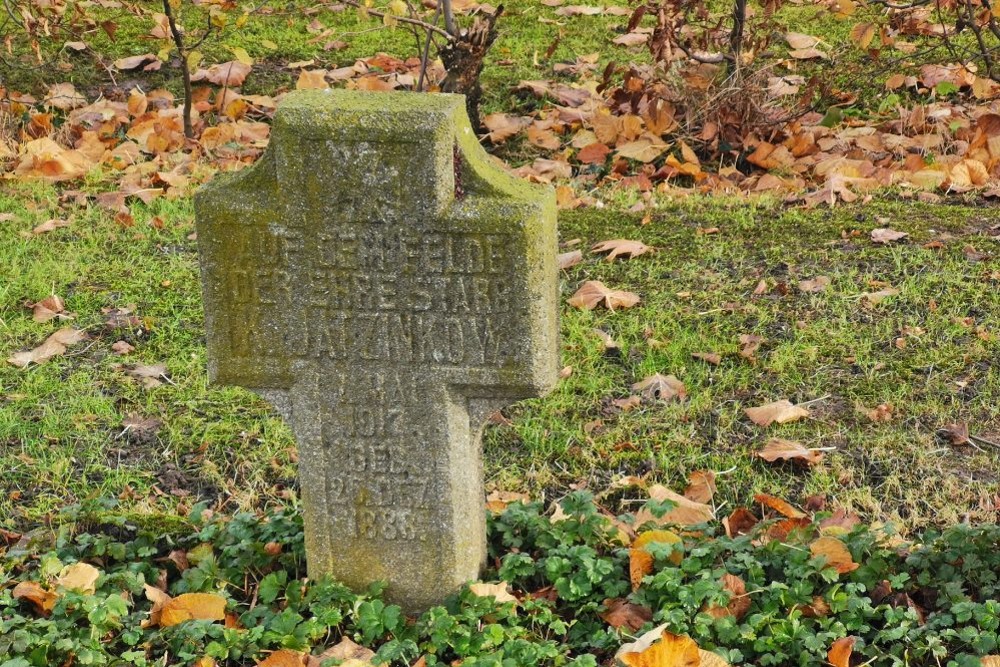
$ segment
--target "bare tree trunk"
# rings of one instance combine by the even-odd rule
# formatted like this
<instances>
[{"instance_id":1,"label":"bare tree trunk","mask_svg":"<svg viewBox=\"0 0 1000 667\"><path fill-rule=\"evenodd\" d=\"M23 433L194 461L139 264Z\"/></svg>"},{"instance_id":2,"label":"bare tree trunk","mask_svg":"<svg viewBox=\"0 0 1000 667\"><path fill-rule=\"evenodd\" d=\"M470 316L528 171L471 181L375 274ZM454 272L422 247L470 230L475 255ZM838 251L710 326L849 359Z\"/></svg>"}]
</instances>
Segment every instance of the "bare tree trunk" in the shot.
<instances>
[{"instance_id":1,"label":"bare tree trunk","mask_svg":"<svg viewBox=\"0 0 1000 667\"><path fill-rule=\"evenodd\" d=\"M466 31L452 35L452 41L439 52L447 74L442 84L442 92L460 93L465 95L468 114L475 130L480 131L479 105L482 92L480 79L485 57L497 37L496 23L503 10L502 4L493 14L477 18L471 27Z\"/></svg>"}]
</instances>

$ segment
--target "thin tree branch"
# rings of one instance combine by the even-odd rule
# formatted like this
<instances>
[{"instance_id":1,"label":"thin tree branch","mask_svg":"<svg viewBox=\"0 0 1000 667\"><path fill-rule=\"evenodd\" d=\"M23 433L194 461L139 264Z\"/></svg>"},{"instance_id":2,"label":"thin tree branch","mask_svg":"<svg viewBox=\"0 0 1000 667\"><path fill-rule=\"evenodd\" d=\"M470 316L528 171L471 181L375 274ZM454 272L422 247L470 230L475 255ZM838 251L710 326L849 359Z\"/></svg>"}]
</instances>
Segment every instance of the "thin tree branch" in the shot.
<instances>
[{"instance_id":1,"label":"thin tree branch","mask_svg":"<svg viewBox=\"0 0 1000 667\"><path fill-rule=\"evenodd\" d=\"M405 23L416 25L425 29L437 33L451 41L454 37L447 31L423 21L404 16L397 16L384 13L377 10L365 7L357 0L343 0L344 3L361 9L370 14L383 18L387 16L392 19Z\"/></svg>"}]
</instances>

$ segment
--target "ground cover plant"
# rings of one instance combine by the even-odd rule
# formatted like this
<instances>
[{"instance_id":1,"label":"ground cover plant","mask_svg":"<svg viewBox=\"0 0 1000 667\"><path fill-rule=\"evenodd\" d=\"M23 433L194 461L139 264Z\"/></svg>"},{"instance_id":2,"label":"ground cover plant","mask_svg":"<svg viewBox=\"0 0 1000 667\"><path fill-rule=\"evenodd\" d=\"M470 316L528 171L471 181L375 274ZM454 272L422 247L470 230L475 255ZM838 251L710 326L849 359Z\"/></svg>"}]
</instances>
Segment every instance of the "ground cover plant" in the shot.
<instances>
[{"instance_id":1,"label":"ground cover plant","mask_svg":"<svg viewBox=\"0 0 1000 667\"><path fill-rule=\"evenodd\" d=\"M627 665L750 664L993 665L999 634L997 527L960 526L927 535L923 544L905 542L888 530L876 530L830 513L760 521L744 508L741 518L680 534L647 525L635 542L627 525L637 517L608 518L586 493L575 492L546 514L541 503L514 503L497 510L490 520L490 584L474 583L444 604L413 619L384 599L379 587L358 595L329 580L306 580L300 516L294 511L221 517L196 506L187 531L168 541L124 523L95 525L84 520L114 507L71 507L58 530L40 529L24 536L6 535L9 547L0 572L0 652L9 656L3 667L61 664L116 665L302 665L339 664L586 665L610 664L616 654ZM661 652L666 644L694 650L694 661L674 662ZM668 506L646 508L652 520Z\"/></svg>"}]
</instances>

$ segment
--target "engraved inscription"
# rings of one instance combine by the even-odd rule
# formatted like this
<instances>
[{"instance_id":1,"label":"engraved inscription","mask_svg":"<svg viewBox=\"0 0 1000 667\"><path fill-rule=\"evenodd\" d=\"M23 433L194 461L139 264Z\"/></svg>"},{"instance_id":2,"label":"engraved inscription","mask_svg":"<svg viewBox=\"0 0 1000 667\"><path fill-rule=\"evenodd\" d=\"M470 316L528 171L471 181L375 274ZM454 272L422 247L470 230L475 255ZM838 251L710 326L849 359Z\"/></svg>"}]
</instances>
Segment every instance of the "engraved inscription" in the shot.
<instances>
[{"instance_id":1,"label":"engraved inscription","mask_svg":"<svg viewBox=\"0 0 1000 667\"><path fill-rule=\"evenodd\" d=\"M422 408L416 403L424 390L417 377L407 372L389 372L351 373L331 371L322 388L328 399L323 405L321 415L323 448L327 463L325 473L327 502L339 508L334 514L339 535L386 540L425 540L430 532L435 495L439 490L433 485L443 472L439 460L440 452L405 444L434 441L440 434L431 433L415 417Z\"/></svg>"}]
</instances>

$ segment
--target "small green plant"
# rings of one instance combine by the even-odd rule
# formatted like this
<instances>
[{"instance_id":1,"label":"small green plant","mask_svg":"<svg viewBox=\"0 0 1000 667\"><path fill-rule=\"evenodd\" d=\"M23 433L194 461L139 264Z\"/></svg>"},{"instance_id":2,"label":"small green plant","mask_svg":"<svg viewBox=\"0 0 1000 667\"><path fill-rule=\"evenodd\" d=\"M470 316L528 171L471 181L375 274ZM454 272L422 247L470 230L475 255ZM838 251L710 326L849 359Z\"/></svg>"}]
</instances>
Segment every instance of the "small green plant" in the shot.
<instances>
[{"instance_id":1,"label":"small green plant","mask_svg":"<svg viewBox=\"0 0 1000 667\"><path fill-rule=\"evenodd\" d=\"M293 510L210 518L198 507L189 517L196 530L180 538L155 537L123 522L87 526L86 517L98 509L106 518L109 506L77 508L55 534L38 530L7 550L0 567L0 667L30 667L57 664L104 665L191 665L208 657L220 665L252 665L280 648L314 654L346 637L374 650L373 664L410 665L422 658L425 665L594 667L608 662L630 635L662 624L737 665L815 665L823 662L833 641L854 636L854 654L870 665L974 667L982 656L998 652L1000 621L1000 526L957 526L905 545L863 525L840 537L860 567L843 576L803 545L794 531L781 540L765 538L774 522L762 522L749 534L731 538L710 527L684 535L682 559L674 557L674 544L652 544L654 566L634 590L629 579L629 553L616 526L584 492L563 498L558 521L544 512L541 504L513 504L489 522L490 569L485 578L508 583L518 600L502 602L468 588L415 619L384 599L381 585L357 594L331 580L310 581L305 576L301 517ZM227 623L193 620L165 627L152 621L147 587L165 578L169 594L208 593L226 598ZM71 563L88 562L101 572L91 591L49 585ZM736 616L708 613L732 600L722 582L724 574L740 578L746 584L746 607ZM650 611L644 622L631 626L613 621L607 610L616 600ZM31 585L51 592L55 603L45 612L22 592Z\"/></svg>"}]
</instances>

